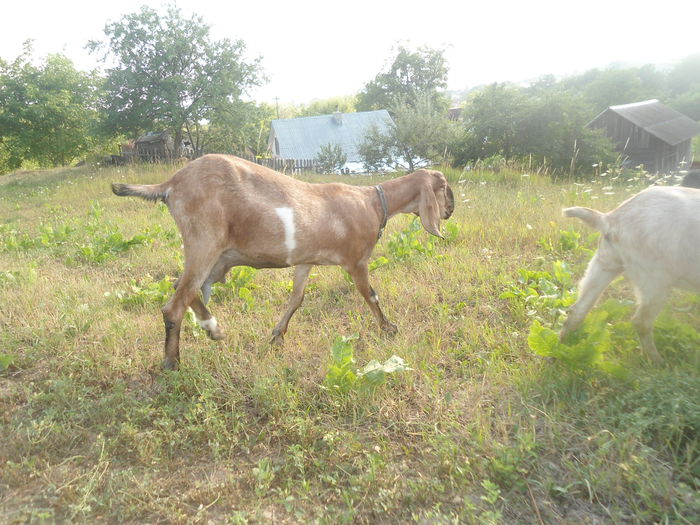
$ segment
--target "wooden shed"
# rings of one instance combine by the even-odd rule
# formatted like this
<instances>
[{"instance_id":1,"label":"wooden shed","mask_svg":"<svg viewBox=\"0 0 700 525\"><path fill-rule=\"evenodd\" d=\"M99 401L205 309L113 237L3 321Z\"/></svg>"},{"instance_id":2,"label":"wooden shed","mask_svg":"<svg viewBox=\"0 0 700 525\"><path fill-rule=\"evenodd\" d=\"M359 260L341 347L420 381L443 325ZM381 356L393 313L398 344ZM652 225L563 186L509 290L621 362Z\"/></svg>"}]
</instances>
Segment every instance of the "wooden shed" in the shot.
<instances>
[{"instance_id":1,"label":"wooden shed","mask_svg":"<svg viewBox=\"0 0 700 525\"><path fill-rule=\"evenodd\" d=\"M691 162L691 139L700 133L700 125L685 115L664 105L655 99L636 103L612 106L601 113L586 126L590 128L603 130L614 142L618 151L626 158L626 164L633 167L642 166L649 172L667 172L690 166Z\"/></svg>"},{"instance_id":2,"label":"wooden shed","mask_svg":"<svg viewBox=\"0 0 700 525\"><path fill-rule=\"evenodd\" d=\"M135 145L139 160L152 162L159 161L172 160L174 149L174 142L167 131L162 132L150 132L140 137L135 141Z\"/></svg>"}]
</instances>

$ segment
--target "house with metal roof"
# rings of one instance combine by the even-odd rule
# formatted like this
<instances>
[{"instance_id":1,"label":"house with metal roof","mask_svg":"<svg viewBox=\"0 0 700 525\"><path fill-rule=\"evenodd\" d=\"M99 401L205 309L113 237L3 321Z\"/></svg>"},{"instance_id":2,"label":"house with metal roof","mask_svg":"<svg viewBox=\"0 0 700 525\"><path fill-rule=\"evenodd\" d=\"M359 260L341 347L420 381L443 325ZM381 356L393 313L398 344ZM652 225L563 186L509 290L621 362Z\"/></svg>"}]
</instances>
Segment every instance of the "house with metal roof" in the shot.
<instances>
[{"instance_id":1,"label":"house with metal roof","mask_svg":"<svg viewBox=\"0 0 700 525\"><path fill-rule=\"evenodd\" d=\"M390 115L386 110L349 113L341 113L337 111L329 115L273 120L271 124L268 146L273 158L292 159L315 159L323 146L330 144L340 146L347 157L346 166L354 171L360 171L362 160L358 151L359 146L372 126L376 126L380 132L387 133L392 122Z\"/></svg>"},{"instance_id":2,"label":"house with metal roof","mask_svg":"<svg viewBox=\"0 0 700 525\"><path fill-rule=\"evenodd\" d=\"M663 172L674 171L691 165L691 139L700 133L700 124L683 114L654 99L630 104L611 106L601 113L586 126L590 128L604 130L605 134L615 143L617 149L626 159L626 163L631 166L643 166L649 172Z\"/></svg>"}]
</instances>

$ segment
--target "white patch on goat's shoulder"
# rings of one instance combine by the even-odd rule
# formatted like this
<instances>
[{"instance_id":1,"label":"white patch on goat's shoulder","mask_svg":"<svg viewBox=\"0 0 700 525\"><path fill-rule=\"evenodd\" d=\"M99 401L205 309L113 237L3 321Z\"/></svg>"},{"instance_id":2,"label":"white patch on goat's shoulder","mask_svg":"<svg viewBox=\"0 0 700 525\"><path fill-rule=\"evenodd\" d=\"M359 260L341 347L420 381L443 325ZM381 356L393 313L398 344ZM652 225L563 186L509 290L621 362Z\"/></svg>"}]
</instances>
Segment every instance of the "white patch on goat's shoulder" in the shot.
<instances>
[{"instance_id":1,"label":"white patch on goat's shoulder","mask_svg":"<svg viewBox=\"0 0 700 525\"><path fill-rule=\"evenodd\" d=\"M287 249L288 261L289 262L292 252L296 246L295 235L294 210L290 207L282 207L274 209L283 224L285 233L285 245Z\"/></svg>"},{"instance_id":2,"label":"white patch on goat's shoulder","mask_svg":"<svg viewBox=\"0 0 700 525\"><path fill-rule=\"evenodd\" d=\"M203 329L211 332L217 328L217 322L216 318L212 316L210 319L202 321L203 320L198 320L199 325Z\"/></svg>"},{"instance_id":3,"label":"white patch on goat's shoulder","mask_svg":"<svg viewBox=\"0 0 700 525\"><path fill-rule=\"evenodd\" d=\"M335 237L339 238L343 238L346 234L346 228L344 223L336 218L332 219L330 224L330 228Z\"/></svg>"}]
</instances>

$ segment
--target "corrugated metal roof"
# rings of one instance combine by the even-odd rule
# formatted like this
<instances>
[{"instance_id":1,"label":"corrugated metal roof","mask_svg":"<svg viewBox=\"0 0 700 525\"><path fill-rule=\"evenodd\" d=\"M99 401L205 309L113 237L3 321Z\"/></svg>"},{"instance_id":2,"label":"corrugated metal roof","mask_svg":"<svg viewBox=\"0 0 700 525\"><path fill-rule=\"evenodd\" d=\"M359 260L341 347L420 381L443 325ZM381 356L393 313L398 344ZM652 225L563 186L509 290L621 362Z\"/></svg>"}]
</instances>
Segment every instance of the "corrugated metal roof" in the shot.
<instances>
[{"instance_id":1,"label":"corrugated metal roof","mask_svg":"<svg viewBox=\"0 0 700 525\"><path fill-rule=\"evenodd\" d=\"M143 135L136 140L136 144L150 143L155 142L166 141L169 139L169 135L168 131L163 131L159 132L148 132L147 134Z\"/></svg>"},{"instance_id":2,"label":"corrugated metal roof","mask_svg":"<svg viewBox=\"0 0 700 525\"><path fill-rule=\"evenodd\" d=\"M279 157L293 159L314 159L320 151L321 146L329 144L338 144L347 155L347 162L361 162L357 149L371 126L375 125L380 131L386 132L392 121L386 109L366 112L347 113L288 119L273 120L271 123L272 133L279 143Z\"/></svg>"},{"instance_id":3,"label":"corrugated metal roof","mask_svg":"<svg viewBox=\"0 0 700 525\"><path fill-rule=\"evenodd\" d=\"M612 111L670 145L676 145L690 139L696 135L700 134L700 124L679 112L662 104L658 100L654 99L636 103L621 105L611 106L592 121L591 124L595 123L598 119L608 111Z\"/></svg>"}]
</instances>

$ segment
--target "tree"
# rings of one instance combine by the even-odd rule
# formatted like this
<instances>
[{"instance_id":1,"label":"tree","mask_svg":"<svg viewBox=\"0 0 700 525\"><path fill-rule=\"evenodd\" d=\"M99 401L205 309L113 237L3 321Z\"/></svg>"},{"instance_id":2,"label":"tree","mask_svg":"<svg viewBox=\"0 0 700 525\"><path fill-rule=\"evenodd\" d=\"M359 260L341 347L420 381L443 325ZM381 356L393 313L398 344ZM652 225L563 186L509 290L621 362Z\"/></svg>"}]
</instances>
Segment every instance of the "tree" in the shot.
<instances>
[{"instance_id":1,"label":"tree","mask_svg":"<svg viewBox=\"0 0 700 525\"><path fill-rule=\"evenodd\" d=\"M313 100L306 106L302 106L299 111L297 117L325 115L331 114L337 110L343 113L350 113L355 111L355 96L350 97L348 96L342 97L338 96L320 100Z\"/></svg>"},{"instance_id":2,"label":"tree","mask_svg":"<svg viewBox=\"0 0 700 525\"><path fill-rule=\"evenodd\" d=\"M475 94L463 110L463 121L467 132L472 138L468 141L469 149L461 151L460 158L463 162L499 155L509 158L520 152L519 143L525 130L521 129L529 100L518 87L507 84L493 84L484 88Z\"/></svg>"},{"instance_id":3,"label":"tree","mask_svg":"<svg viewBox=\"0 0 700 525\"><path fill-rule=\"evenodd\" d=\"M573 175L594 171L592 165L608 164L614 161L616 156L612 142L605 136L603 131L590 129L586 127L594 111L583 99L567 94L554 92L530 100L526 111L522 114L523 122L518 127L526 131L522 136L516 155L522 158L528 156L538 164L551 166L558 173Z\"/></svg>"},{"instance_id":4,"label":"tree","mask_svg":"<svg viewBox=\"0 0 700 525\"><path fill-rule=\"evenodd\" d=\"M695 54L685 59L672 70L668 76L668 83L672 98L669 102L671 106L695 120L700 120L700 54Z\"/></svg>"},{"instance_id":5,"label":"tree","mask_svg":"<svg viewBox=\"0 0 700 525\"><path fill-rule=\"evenodd\" d=\"M441 108L436 108L428 93L413 98L413 103L399 101L391 107L394 118L386 133L382 133L375 127L370 130L358 149L366 169L373 171L385 166L393 166L413 171L418 168L445 160L449 143L453 143L454 127Z\"/></svg>"},{"instance_id":6,"label":"tree","mask_svg":"<svg viewBox=\"0 0 700 525\"><path fill-rule=\"evenodd\" d=\"M210 120L186 125L186 135L191 139L196 157L206 153L223 153L234 154L249 153L255 155L262 155L267 148L267 140L269 133L269 124L274 116L274 107L265 104L257 105L252 102L241 102L234 104L227 104L216 106L210 114Z\"/></svg>"},{"instance_id":7,"label":"tree","mask_svg":"<svg viewBox=\"0 0 700 525\"><path fill-rule=\"evenodd\" d=\"M362 161L364 170L371 173L380 171L384 168L392 165L397 154L395 153L393 142L389 135L382 132L376 125L372 125L367 132L361 143L358 146L358 153Z\"/></svg>"},{"instance_id":8,"label":"tree","mask_svg":"<svg viewBox=\"0 0 700 525\"><path fill-rule=\"evenodd\" d=\"M631 69L610 69L605 71L595 80L588 85L586 89L586 98L592 102L597 110L601 111L612 105L623 104L640 101L649 98L653 98L654 94L645 88L635 70Z\"/></svg>"},{"instance_id":9,"label":"tree","mask_svg":"<svg viewBox=\"0 0 700 525\"><path fill-rule=\"evenodd\" d=\"M23 53L11 63L0 61L0 171L7 171L19 168L26 161L31 161L41 166L64 166L85 153L94 145L94 129L98 116L96 107L98 79L93 75L77 71L69 59L59 54L49 55L37 66L33 65L31 43L27 42Z\"/></svg>"},{"instance_id":10,"label":"tree","mask_svg":"<svg viewBox=\"0 0 700 525\"><path fill-rule=\"evenodd\" d=\"M695 54L688 57L682 61L671 70L668 75L668 82L672 95L678 95L696 89L700 84L700 54Z\"/></svg>"},{"instance_id":11,"label":"tree","mask_svg":"<svg viewBox=\"0 0 700 525\"><path fill-rule=\"evenodd\" d=\"M347 161L347 155L338 144L329 143L325 145L322 145L318 154L315 159L323 173L333 173L343 168Z\"/></svg>"},{"instance_id":12,"label":"tree","mask_svg":"<svg viewBox=\"0 0 700 525\"><path fill-rule=\"evenodd\" d=\"M106 124L111 131L132 134L159 128L168 129L174 138L176 156L178 155L184 131L196 129L202 122L211 118L214 111L223 106L232 111L241 103L240 97L251 87L260 83L259 58L247 64L243 59L245 44L240 40L232 41L228 39L212 41L209 28L197 14L187 20L175 6L169 6L164 16L144 5L140 12L126 15L119 21L107 24L104 31L110 42L90 42L89 47L93 52L105 51L104 60L112 56L118 65L107 70L105 108L108 114Z\"/></svg>"},{"instance_id":13,"label":"tree","mask_svg":"<svg viewBox=\"0 0 700 525\"><path fill-rule=\"evenodd\" d=\"M614 160L613 145L600 131L586 128L586 124L595 114L595 109L581 97L538 82L534 87L525 89L505 84L493 84L474 94L464 109L464 132L455 150L457 163L462 164L498 155L510 159L529 159L540 165L546 165L554 169L557 174L590 171L593 164L610 162Z\"/></svg>"},{"instance_id":14,"label":"tree","mask_svg":"<svg viewBox=\"0 0 700 525\"><path fill-rule=\"evenodd\" d=\"M651 65L647 65L637 68L629 68L611 67L604 70L594 69L577 76L566 78L553 87L556 91L566 91L573 95L583 94L586 101L592 104L594 112L599 112L612 105L625 104L652 98L664 98L667 90L666 86L667 82L666 76Z\"/></svg>"},{"instance_id":15,"label":"tree","mask_svg":"<svg viewBox=\"0 0 700 525\"><path fill-rule=\"evenodd\" d=\"M444 51L422 47L413 53L403 46L399 46L397 54L388 70L377 75L372 81L368 82L358 96L356 107L358 111L363 111L390 108L400 102L411 105L415 104L419 95L427 95L435 106L443 109L447 109L447 99L438 90L446 88L448 68L444 55Z\"/></svg>"}]
</instances>

